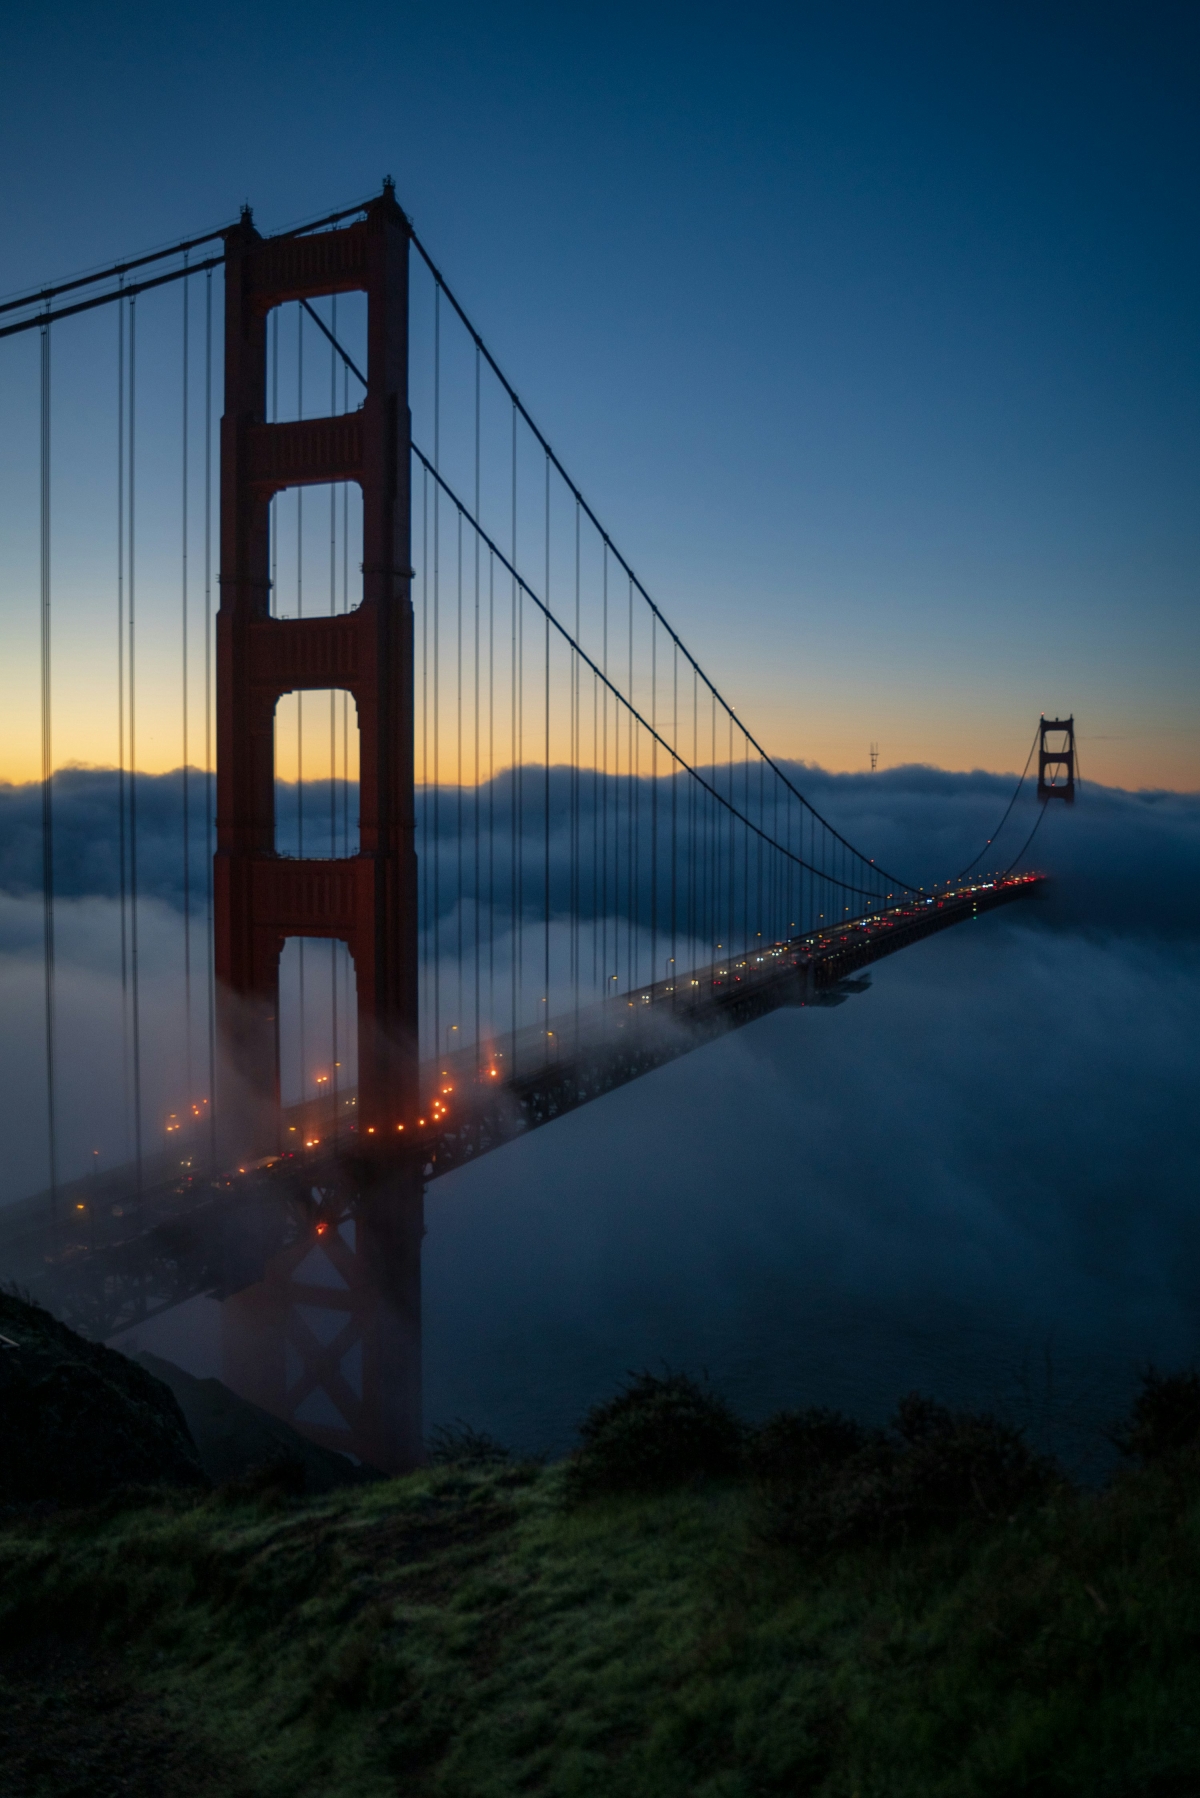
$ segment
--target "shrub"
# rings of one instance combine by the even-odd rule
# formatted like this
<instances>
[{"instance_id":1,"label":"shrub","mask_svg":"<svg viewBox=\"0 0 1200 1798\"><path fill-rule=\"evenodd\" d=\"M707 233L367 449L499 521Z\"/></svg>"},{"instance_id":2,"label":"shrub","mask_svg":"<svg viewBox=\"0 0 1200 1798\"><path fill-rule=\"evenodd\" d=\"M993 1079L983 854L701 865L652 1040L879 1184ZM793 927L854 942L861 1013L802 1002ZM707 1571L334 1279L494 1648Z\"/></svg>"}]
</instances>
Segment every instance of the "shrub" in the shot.
<instances>
[{"instance_id":1,"label":"shrub","mask_svg":"<svg viewBox=\"0 0 1200 1798\"><path fill-rule=\"evenodd\" d=\"M436 1427L431 1433L427 1445L427 1459L434 1466L475 1467L492 1467L502 1465L510 1460L510 1449L486 1432L477 1430L461 1420L456 1420L453 1424Z\"/></svg>"},{"instance_id":2,"label":"shrub","mask_svg":"<svg viewBox=\"0 0 1200 1798\"><path fill-rule=\"evenodd\" d=\"M868 1444L869 1432L856 1421L826 1407L812 1407L799 1411L781 1411L770 1417L750 1435L745 1454L749 1470L766 1483L806 1484L840 1467Z\"/></svg>"},{"instance_id":3,"label":"shrub","mask_svg":"<svg viewBox=\"0 0 1200 1798\"><path fill-rule=\"evenodd\" d=\"M306 1470L303 1461L285 1453L281 1453L222 1483L218 1490L218 1497L222 1503L230 1505L256 1503L268 1508L280 1508L304 1496Z\"/></svg>"},{"instance_id":4,"label":"shrub","mask_svg":"<svg viewBox=\"0 0 1200 1798\"><path fill-rule=\"evenodd\" d=\"M1127 1418L1111 1432L1112 1439L1121 1454L1148 1466L1200 1441L1200 1373L1194 1368L1170 1375L1161 1374L1151 1365L1140 1372L1141 1389L1134 1401Z\"/></svg>"},{"instance_id":5,"label":"shrub","mask_svg":"<svg viewBox=\"0 0 1200 1798\"><path fill-rule=\"evenodd\" d=\"M986 1516L1009 1515L1024 1502L1045 1492L1057 1477L1053 1463L1031 1451L1020 1430L1007 1425L989 1413L953 1412L917 1395L909 1395L898 1405L894 1430L905 1448L895 1462L907 1489L908 1507L913 1518L953 1519L974 1511Z\"/></svg>"},{"instance_id":6,"label":"shrub","mask_svg":"<svg viewBox=\"0 0 1200 1798\"><path fill-rule=\"evenodd\" d=\"M915 1394L900 1402L891 1430L865 1436L859 1448L777 1495L771 1514L771 1534L822 1549L893 1540L956 1525L972 1517L995 1519L1044 1494L1060 1477L1053 1463L1031 1451L1021 1433L987 1413L953 1412Z\"/></svg>"},{"instance_id":7,"label":"shrub","mask_svg":"<svg viewBox=\"0 0 1200 1798\"><path fill-rule=\"evenodd\" d=\"M728 1476L739 1470L745 1433L742 1423L721 1397L683 1373L643 1374L633 1375L614 1397L592 1407L580 1427L581 1447L567 1465L567 1491L575 1499L605 1493L663 1490L699 1478Z\"/></svg>"}]
</instances>

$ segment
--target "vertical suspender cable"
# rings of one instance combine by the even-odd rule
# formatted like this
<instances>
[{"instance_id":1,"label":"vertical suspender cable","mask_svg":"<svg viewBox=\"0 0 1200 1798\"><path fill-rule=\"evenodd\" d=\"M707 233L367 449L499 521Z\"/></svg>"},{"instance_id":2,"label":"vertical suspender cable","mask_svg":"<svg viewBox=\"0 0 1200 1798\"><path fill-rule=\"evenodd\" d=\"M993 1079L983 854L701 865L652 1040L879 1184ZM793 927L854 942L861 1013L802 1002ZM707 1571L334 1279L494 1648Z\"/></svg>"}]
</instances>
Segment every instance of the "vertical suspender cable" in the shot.
<instances>
[{"instance_id":1,"label":"vertical suspender cable","mask_svg":"<svg viewBox=\"0 0 1200 1798\"><path fill-rule=\"evenodd\" d=\"M592 689L593 744L592 749L592 837L591 860L592 960L592 977L593 995L599 986L600 972L599 943L599 837L599 792L600 786L599 729L600 689L598 676L593 668Z\"/></svg>"},{"instance_id":2,"label":"vertical suspender cable","mask_svg":"<svg viewBox=\"0 0 1200 1798\"><path fill-rule=\"evenodd\" d=\"M657 619L651 612L651 746L651 842L650 865L650 914L651 936L650 980L651 986L658 979L658 779L657 756L658 751L657 730Z\"/></svg>"},{"instance_id":3,"label":"vertical suspender cable","mask_svg":"<svg viewBox=\"0 0 1200 1798\"><path fill-rule=\"evenodd\" d=\"M331 1049L329 1082L332 1101L332 1126L335 1145L339 1134L339 1075L340 1069L338 1031L338 944L336 939L330 938ZM336 829L337 815L337 693L331 688L329 698L329 854L332 859L337 853ZM330 484L330 616L337 613L337 484ZM337 328L337 294L331 299L331 416L337 413L337 390L338 360L336 344Z\"/></svg>"},{"instance_id":4,"label":"vertical suspender cable","mask_svg":"<svg viewBox=\"0 0 1200 1798\"><path fill-rule=\"evenodd\" d=\"M547 456L545 474L545 589L544 644L544 888L543 993L544 1011L542 1020L545 1051L548 1057L550 1044L547 1030L550 1005L550 927L551 903L550 858L551 825L550 732L550 464Z\"/></svg>"},{"instance_id":5,"label":"vertical suspender cable","mask_svg":"<svg viewBox=\"0 0 1200 1798\"><path fill-rule=\"evenodd\" d=\"M131 1057L129 1026L127 864L126 717L125 692L126 649L125 634L125 480L126 476L125 415L126 398L125 351L126 306L123 299L118 302L118 355L117 584L118 610L117 651L118 673L118 831L123 1099L123 1133L125 1158L130 1155Z\"/></svg>"},{"instance_id":6,"label":"vertical suspender cable","mask_svg":"<svg viewBox=\"0 0 1200 1798\"><path fill-rule=\"evenodd\" d=\"M348 768L349 758L349 716L350 694L345 688L342 693L342 817L343 855L349 857L349 826L348 822L349 788ZM349 579L349 511L350 483L342 483L342 613L349 613L348 583ZM348 394L349 371L343 367L342 412L349 412ZM343 972L347 979L349 975L348 957L342 956Z\"/></svg>"},{"instance_id":7,"label":"vertical suspender cable","mask_svg":"<svg viewBox=\"0 0 1200 1798\"><path fill-rule=\"evenodd\" d=\"M635 958L635 933L639 909L637 901L637 842L636 835L638 819L637 789L636 724L632 709L634 701L634 653L633 586L631 578L628 583L628 695L629 703L627 784L629 798L627 823L628 827L627 884L627 987L631 992L637 980Z\"/></svg>"},{"instance_id":8,"label":"vertical suspender cable","mask_svg":"<svg viewBox=\"0 0 1200 1798\"><path fill-rule=\"evenodd\" d=\"M474 946L474 1038L476 1071L481 1065L481 911L480 778L481 774L480 715L481 590L480 585L480 540L477 528L474 533L474 636L473 659L474 709L473 746L474 774L473 832L474 836L473 897ZM480 489L481 468L480 441L480 352L476 345L475 366L475 429L474 438L475 460L474 519L479 521L481 500Z\"/></svg>"},{"instance_id":9,"label":"vertical suspender cable","mask_svg":"<svg viewBox=\"0 0 1200 1798\"><path fill-rule=\"evenodd\" d=\"M212 441L212 270L206 271L205 359L205 465L204 536L205 668L206 934L208 966L209 1141L212 1166L216 1164L215 1025L215 996L213 854L212 655L211 561L212 525L211 507Z\"/></svg>"},{"instance_id":10,"label":"vertical suspender cable","mask_svg":"<svg viewBox=\"0 0 1200 1798\"><path fill-rule=\"evenodd\" d=\"M270 556L271 560L270 579L271 585L270 610L276 613L278 602L278 557L280 498L278 493L271 502L272 520ZM277 423L279 418L278 383L279 353L279 307L271 311L271 420Z\"/></svg>"},{"instance_id":11,"label":"vertical suspender cable","mask_svg":"<svg viewBox=\"0 0 1200 1798\"><path fill-rule=\"evenodd\" d=\"M457 587L456 614L456 793L457 955L456 959L457 983L456 1027L462 1043L464 952L464 858L463 823L464 798L463 785L463 563L462 512L457 510L456 565Z\"/></svg>"},{"instance_id":12,"label":"vertical suspender cable","mask_svg":"<svg viewBox=\"0 0 1200 1798\"><path fill-rule=\"evenodd\" d=\"M433 493L433 571L432 668L433 707L432 720L433 754L433 879L432 917L433 937L433 1055L440 1060L442 1049L440 1010L440 920L441 894L440 869L440 633L440 484L435 481ZM434 472L440 469L440 282L435 287L434 389Z\"/></svg>"},{"instance_id":13,"label":"vertical suspender cable","mask_svg":"<svg viewBox=\"0 0 1200 1798\"><path fill-rule=\"evenodd\" d=\"M516 620L517 694L516 722L517 726L518 823L517 903L518 928L517 941L517 969L518 1011L523 1007L525 994L524 928L525 920L526 824L525 802L526 792L524 752L524 588L518 583ZM516 568L517 516L516 469L516 421L514 416L513 564Z\"/></svg>"},{"instance_id":14,"label":"vertical suspender cable","mask_svg":"<svg viewBox=\"0 0 1200 1798\"><path fill-rule=\"evenodd\" d=\"M579 769L581 724L580 713L580 671L578 656L573 651L570 656L571 690L571 870L570 893L571 937L571 970L574 999L576 1041L578 1037L578 1017L580 1002L579 933L580 885L579 874ZM578 500L575 509L575 643L581 643L581 515Z\"/></svg>"},{"instance_id":15,"label":"vertical suspender cable","mask_svg":"<svg viewBox=\"0 0 1200 1798\"><path fill-rule=\"evenodd\" d=\"M679 778L677 762L670 770L671 784L670 919L671 965L672 988L676 986L678 913L677 896L678 864L678 828L677 805ZM672 743L677 744L679 740L678 695L678 645L673 643L672 698Z\"/></svg>"},{"instance_id":16,"label":"vertical suspender cable","mask_svg":"<svg viewBox=\"0 0 1200 1798\"><path fill-rule=\"evenodd\" d=\"M299 982L299 1030L300 1100L307 1103L308 1087L306 993L306 939L301 935L298 946ZM304 858L304 777L303 738L303 692L298 690L296 697L297 769L297 855ZM303 487L296 487L296 587L297 619L303 618ZM297 420L303 419L303 391L304 359L303 352L304 310L297 307Z\"/></svg>"},{"instance_id":17,"label":"vertical suspender cable","mask_svg":"<svg viewBox=\"0 0 1200 1798\"><path fill-rule=\"evenodd\" d=\"M511 546L510 565L514 571L511 581L511 635L510 656L511 690L510 720L512 781L510 797L511 817L511 860L510 864L512 937L510 948L511 968L511 1051L510 1076L515 1073L516 1047L523 966L523 779L521 762L523 750L522 665L521 651L522 635L521 594L516 578L517 556L517 408L514 400L511 423Z\"/></svg>"},{"instance_id":18,"label":"vertical suspender cable","mask_svg":"<svg viewBox=\"0 0 1200 1798\"><path fill-rule=\"evenodd\" d=\"M189 759L188 556L188 503L189 359L189 304L190 282L186 277L181 283L183 291L181 489L181 691L183 875L184 923L185 1027L185 1087L187 1115L194 1117L192 1053L191 898L190 863Z\"/></svg>"},{"instance_id":19,"label":"vertical suspender cable","mask_svg":"<svg viewBox=\"0 0 1200 1798\"><path fill-rule=\"evenodd\" d=\"M421 944L423 985L421 1015L426 1017L430 1011L429 997L430 963L428 948L431 916L430 905L430 874L429 697L429 472L423 467L422 506L421 720L422 738L421 793L421 836L422 846L420 862L422 926Z\"/></svg>"},{"instance_id":20,"label":"vertical suspender cable","mask_svg":"<svg viewBox=\"0 0 1200 1798\"><path fill-rule=\"evenodd\" d=\"M688 845L688 881L687 926L689 945L689 959L694 959L694 951L690 946L698 941L695 881L696 839L696 810L697 790L695 781L688 781L688 814L687 823ZM698 675L693 667L693 737L691 763L694 768L698 768Z\"/></svg>"},{"instance_id":21,"label":"vertical suspender cable","mask_svg":"<svg viewBox=\"0 0 1200 1798\"><path fill-rule=\"evenodd\" d=\"M600 848L600 887L601 937L600 967L604 995L608 996L611 983L608 974L608 813L609 788L608 761L608 543L606 538L602 546L602 671L604 683L601 693L602 716L601 741L603 780L600 791L601 805Z\"/></svg>"},{"instance_id":22,"label":"vertical suspender cable","mask_svg":"<svg viewBox=\"0 0 1200 1798\"><path fill-rule=\"evenodd\" d=\"M40 330L40 561L41 795L44 993L48 1168L52 1231L58 1232L58 1162L56 1116L55 1014L56 1010L53 830L51 642L51 373L49 324L43 324Z\"/></svg>"},{"instance_id":23,"label":"vertical suspender cable","mask_svg":"<svg viewBox=\"0 0 1200 1798\"><path fill-rule=\"evenodd\" d=\"M494 605L495 563L493 550L489 547L488 572L488 874L488 926L489 994L488 1006L489 1036L494 1037L497 1023L495 996L495 779L494 699L495 653Z\"/></svg>"},{"instance_id":24,"label":"vertical suspender cable","mask_svg":"<svg viewBox=\"0 0 1200 1798\"><path fill-rule=\"evenodd\" d=\"M137 1201L140 1208L143 1185L143 1145L141 1067L138 874L136 734L135 486L136 360L136 298L129 299L128 557L129 772L131 959L134 1126Z\"/></svg>"}]
</instances>

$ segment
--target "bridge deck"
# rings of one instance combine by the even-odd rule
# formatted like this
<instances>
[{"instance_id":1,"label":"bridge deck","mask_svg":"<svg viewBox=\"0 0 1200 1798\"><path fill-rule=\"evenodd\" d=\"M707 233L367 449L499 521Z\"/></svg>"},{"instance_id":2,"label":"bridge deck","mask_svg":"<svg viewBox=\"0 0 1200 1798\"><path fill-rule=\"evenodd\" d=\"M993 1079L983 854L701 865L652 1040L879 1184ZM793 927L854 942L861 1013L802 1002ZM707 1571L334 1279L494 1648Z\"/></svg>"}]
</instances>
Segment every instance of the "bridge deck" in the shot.
<instances>
[{"instance_id":1,"label":"bridge deck","mask_svg":"<svg viewBox=\"0 0 1200 1798\"><path fill-rule=\"evenodd\" d=\"M399 1158L416 1159L425 1181L437 1177L784 1005L831 1005L863 987L851 978L869 964L953 925L1034 892L1044 877L1023 874L984 881L889 908L874 915L721 960L500 1040L481 1052L472 1047L422 1069L427 1116L395 1147ZM355 1128L353 1093L341 1096L337 1119L329 1105L292 1108L283 1118L283 1137L302 1146L220 1171L202 1167L197 1152L168 1151L143 1160L141 1195L131 1165L61 1187L54 1210L45 1192L0 1210L0 1276L28 1289L75 1326L101 1339L203 1292L224 1297L259 1280L269 1256L318 1227L326 1204L344 1216L348 1191L370 1178Z\"/></svg>"}]
</instances>

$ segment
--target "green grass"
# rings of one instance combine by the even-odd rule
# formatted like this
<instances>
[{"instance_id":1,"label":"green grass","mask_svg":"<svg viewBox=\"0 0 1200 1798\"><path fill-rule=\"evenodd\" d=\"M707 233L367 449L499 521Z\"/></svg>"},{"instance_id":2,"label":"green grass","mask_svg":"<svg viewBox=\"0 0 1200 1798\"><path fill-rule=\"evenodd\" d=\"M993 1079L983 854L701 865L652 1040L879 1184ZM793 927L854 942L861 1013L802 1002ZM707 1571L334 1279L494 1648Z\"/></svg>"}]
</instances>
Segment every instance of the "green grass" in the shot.
<instances>
[{"instance_id":1,"label":"green grass","mask_svg":"<svg viewBox=\"0 0 1200 1798\"><path fill-rule=\"evenodd\" d=\"M1200 1457L1192 1452L1084 1498L1065 1491L1014 1521L970 1527L920 1543L822 1558L770 1542L757 1489L747 1481L564 1506L562 1468L445 1468L304 1503L183 1495L94 1511L0 1521L0 1792L280 1795L610 1798L742 1798L775 1793L871 1798L1013 1798L1017 1793L1164 1798L1200 1793Z\"/></svg>"}]
</instances>

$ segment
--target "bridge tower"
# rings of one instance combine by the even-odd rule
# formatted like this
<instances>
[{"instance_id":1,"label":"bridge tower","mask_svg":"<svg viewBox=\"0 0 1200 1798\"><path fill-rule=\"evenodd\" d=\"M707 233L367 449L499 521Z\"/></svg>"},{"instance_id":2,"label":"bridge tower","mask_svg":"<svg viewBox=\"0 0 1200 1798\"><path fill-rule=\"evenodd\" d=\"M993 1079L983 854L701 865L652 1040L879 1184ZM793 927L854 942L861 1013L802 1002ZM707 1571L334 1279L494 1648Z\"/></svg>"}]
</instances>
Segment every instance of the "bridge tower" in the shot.
<instances>
[{"instance_id":1,"label":"bridge tower","mask_svg":"<svg viewBox=\"0 0 1200 1798\"><path fill-rule=\"evenodd\" d=\"M260 1156L279 1149L278 965L288 936L334 938L347 943L354 965L358 1011L358 1126L348 1173L353 1192L336 1249L339 1269L324 1291L344 1290L347 1318L337 1342L361 1356L361 1389L354 1392L336 1368L324 1382L345 1425L345 1446L389 1469L420 1459L419 1258L422 1184L398 1152L399 1127L417 1110L417 899L414 830L413 703L408 376L408 226L389 181L361 221L340 228L262 238L247 211L225 238L225 392L221 436L221 597L217 623L217 844L214 873L215 952L220 1060L217 1117L224 1157ZM275 848L274 709L284 693L343 688L355 699L360 736L360 850L354 857L325 859L280 857ZM302 619L274 618L270 608L270 509L273 496L289 487L357 481L364 503L362 604L346 614ZM359 411L282 423L267 420L267 317L280 305L357 289L368 296L367 393ZM321 1345L295 1323L296 1305L315 1302L312 1280L302 1285L304 1255L291 1250L262 1283L225 1302L225 1374L235 1389L299 1423L293 1395L312 1391ZM302 1362L299 1379L288 1375L288 1350ZM330 1441L330 1426L309 1431Z\"/></svg>"},{"instance_id":2,"label":"bridge tower","mask_svg":"<svg viewBox=\"0 0 1200 1798\"><path fill-rule=\"evenodd\" d=\"M1040 718L1039 769L1037 795L1041 803L1055 797L1073 805L1075 794L1075 756L1073 714L1067 720Z\"/></svg>"}]
</instances>

